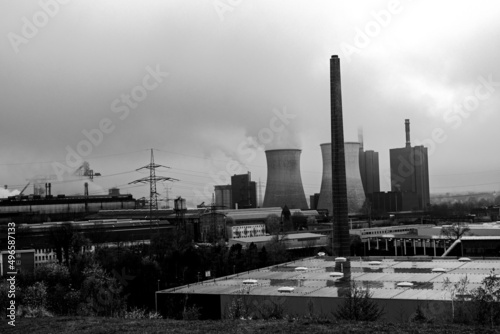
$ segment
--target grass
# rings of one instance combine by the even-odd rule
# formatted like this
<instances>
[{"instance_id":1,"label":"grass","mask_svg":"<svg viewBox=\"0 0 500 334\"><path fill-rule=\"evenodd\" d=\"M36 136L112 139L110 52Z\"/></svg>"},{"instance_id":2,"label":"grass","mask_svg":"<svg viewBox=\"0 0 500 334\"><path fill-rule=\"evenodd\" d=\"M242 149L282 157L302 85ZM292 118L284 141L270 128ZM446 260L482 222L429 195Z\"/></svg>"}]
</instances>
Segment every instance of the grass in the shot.
<instances>
[{"instance_id":1,"label":"grass","mask_svg":"<svg viewBox=\"0 0 500 334\"><path fill-rule=\"evenodd\" d=\"M282 333L291 334L334 333L409 333L413 334L428 333L479 333L483 334L500 333L500 328L492 329L484 327L465 326L453 324L411 324L405 323L397 324L378 322L371 323L367 322L337 322L317 323L305 320L278 320L266 321L260 320L212 321L145 320L109 318L85 317L55 317L53 318L24 318L16 320L16 327L6 326L7 319L0 326L0 333L20 333L33 334L66 333L76 334L83 333L94 334L107 333L177 333L181 334L202 333L240 333L244 334L255 333Z\"/></svg>"}]
</instances>

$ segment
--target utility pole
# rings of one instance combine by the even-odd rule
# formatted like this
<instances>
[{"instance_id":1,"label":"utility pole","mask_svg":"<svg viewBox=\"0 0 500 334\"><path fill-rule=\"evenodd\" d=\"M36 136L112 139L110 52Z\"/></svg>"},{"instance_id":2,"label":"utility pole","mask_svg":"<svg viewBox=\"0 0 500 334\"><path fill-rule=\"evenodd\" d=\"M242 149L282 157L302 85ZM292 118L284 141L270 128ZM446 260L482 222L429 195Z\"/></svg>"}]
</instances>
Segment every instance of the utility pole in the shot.
<instances>
[{"instance_id":1,"label":"utility pole","mask_svg":"<svg viewBox=\"0 0 500 334\"><path fill-rule=\"evenodd\" d=\"M151 159L149 164L135 170L138 171L144 169L149 169L150 173L149 177L145 177L131 182L128 184L146 183L150 183L150 198L149 202L150 218L149 216L150 224L150 229L152 229L152 211L158 209L158 194L156 190L156 182L160 181L178 181L180 180L168 177L160 176L156 176L156 169L161 167L166 168L171 168L166 166L157 164L154 162L154 158L153 149L151 149Z\"/></svg>"}]
</instances>

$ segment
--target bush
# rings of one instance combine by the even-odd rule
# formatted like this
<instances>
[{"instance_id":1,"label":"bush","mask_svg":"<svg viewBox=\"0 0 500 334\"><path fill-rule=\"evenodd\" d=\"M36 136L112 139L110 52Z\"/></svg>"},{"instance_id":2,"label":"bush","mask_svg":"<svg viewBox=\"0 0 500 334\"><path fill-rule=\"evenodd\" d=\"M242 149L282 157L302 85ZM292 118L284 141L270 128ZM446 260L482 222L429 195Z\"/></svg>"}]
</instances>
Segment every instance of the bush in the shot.
<instances>
[{"instance_id":1,"label":"bush","mask_svg":"<svg viewBox=\"0 0 500 334\"><path fill-rule=\"evenodd\" d=\"M47 288L44 282L36 282L31 286L26 288L24 293L24 297L22 300L22 305L35 309L40 308L45 308L47 303Z\"/></svg>"},{"instance_id":2,"label":"bush","mask_svg":"<svg viewBox=\"0 0 500 334\"><path fill-rule=\"evenodd\" d=\"M479 324L490 324L491 327L500 324L500 278L492 271L489 276L483 279L482 286L472 291L472 299L475 312L475 321Z\"/></svg>"},{"instance_id":3,"label":"bush","mask_svg":"<svg viewBox=\"0 0 500 334\"><path fill-rule=\"evenodd\" d=\"M367 289L357 286L355 282L351 280L349 288L345 289L343 292L345 299L342 305L334 313L335 317L340 320L370 321L376 321L384 314L384 310L379 308L378 304L372 300L372 293Z\"/></svg>"},{"instance_id":4,"label":"bush","mask_svg":"<svg viewBox=\"0 0 500 334\"><path fill-rule=\"evenodd\" d=\"M183 320L199 320L201 314L200 313L200 308L195 305L193 305L191 306L185 307L182 314Z\"/></svg>"},{"instance_id":5,"label":"bush","mask_svg":"<svg viewBox=\"0 0 500 334\"><path fill-rule=\"evenodd\" d=\"M93 266L84 270L83 274L85 278L80 291L81 297L84 302L79 305L78 313L81 315L104 316L118 316L124 313L126 306L125 297L121 296L122 289L117 280L104 271L99 265L93 265Z\"/></svg>"},{"instance_id":6,"label":"bush","mask_svg":"<svg viewBox=\"0 0 500 334\"><path fill-rule=\"evenodd\" d=\"M41 306L35 307L20 305L17 310L17 316L21 317L30 318L51 317L53 317L53 314L46 309L45 307Z\"/></svg>"},{"instance_id":7,"label":"bush","mask_svg":"<svg viewBox=\"0 0 500 334\"><path fill-rule=\"evenodd\" d=\"M422 308L420 304L418 304L414 314L410 317L410 322L419 323L431 323L433 319L429 316L428 316L426 311Z\"/></svg>"},{"instance_id":8,"label":"bush","mask_svg":"<svg viewBox=\"0 0 500 334\"><path fill-rule=\"evenodd\" d=\"M132 309L124 313L124 318L127 319L162 319L162 317L159 313L155 312L147 312L146 310L139 308L135 307Z\"/></svg>"}]
</instances>

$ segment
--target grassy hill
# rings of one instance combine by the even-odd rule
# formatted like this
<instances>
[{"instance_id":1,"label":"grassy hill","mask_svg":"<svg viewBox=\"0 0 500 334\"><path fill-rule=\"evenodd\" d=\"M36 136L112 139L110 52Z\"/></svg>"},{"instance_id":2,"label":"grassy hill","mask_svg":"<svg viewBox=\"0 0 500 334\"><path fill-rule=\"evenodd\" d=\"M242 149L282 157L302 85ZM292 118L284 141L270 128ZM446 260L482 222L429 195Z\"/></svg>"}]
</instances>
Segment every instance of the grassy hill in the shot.
<instances>
[{"instance_id":1,"label":"grassy hill","mask_svg":"<svg viewBox=\"0 0 500 334\"><path fill-rule=\"evenodd\" d=\"M240 333L244 334L255 333L284 333L288 334L337 333L410 333L414 334L425 333L479 333L483 334L494 333L500 333L500 328L492 329L485 327L479 327L443 324L396 324L377 322L373 323L365 322L337 322L315 323L305 320L280 320L264 321L260 320L212 321L141 320L129 319L84 317L55 317L53 318L24 318L16 320L16 327L9 326L5 331L6 319L0 327L0 333L48 334L53 333L70 333L74 334L81 333L95 334L102 333L177 333L181 334L204 333L215 333L219 334L228 333Z\"/></svg>"}]
</instances>

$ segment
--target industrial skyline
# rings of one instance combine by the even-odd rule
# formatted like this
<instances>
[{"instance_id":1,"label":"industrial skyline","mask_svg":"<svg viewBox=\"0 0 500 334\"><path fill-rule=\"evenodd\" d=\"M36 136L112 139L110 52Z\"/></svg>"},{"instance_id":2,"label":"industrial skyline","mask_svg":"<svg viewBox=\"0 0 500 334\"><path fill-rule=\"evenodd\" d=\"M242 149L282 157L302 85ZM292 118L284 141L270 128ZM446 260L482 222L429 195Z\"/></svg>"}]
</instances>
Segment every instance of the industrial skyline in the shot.
<instances>
[{"instance_id":1,"label":"industrial skyline","mask_svg":"<svg viewBox=\"0 0 500 334\"><path fill-rule=\"evenodd\" d=\"M211 2L197 3L153 1L146 6L140 1L71 2L47 9L37 1L9 2L0 4L1 76L0 168L0 184L19 191L35 176L61 175L64 181L52 180L52 193L84 193L84 182L89 182L89 194L107 194L109 188L117 187L137 198L149 196L149 186L133 187L127 183L145 176L134 169L149 162L150 148L155 148L155 162L172 167L163 175L181 180L168 185L171 198L180 195L197 204L210 201L214 185L229 184L231 175L251 172L253 179L267 183L265 149L301 148L302 183L307 198L320 190L322 173L320 143L329 142L329 55L338 54L342 62L345 142L355 141L358 125L364 128L364 149L379 152L380 191L391 191L389 149L401 146L401 120L412 119L412 143L428 147L430 192L500 191L500 157L494 153L499 139L500 68L495 64L500 55L498 40L500 4L491 0L473 8L468 1L417 2L402 1L393 6L387 1L335 2L321 1L313 7L304 1L271 3L259 0L230 6L231 10L220 12ZM73 173L84 160L101 175L92 181L78 180ZM159 184L158 192L166 192Z\"/></svg>"}]
</instances>

